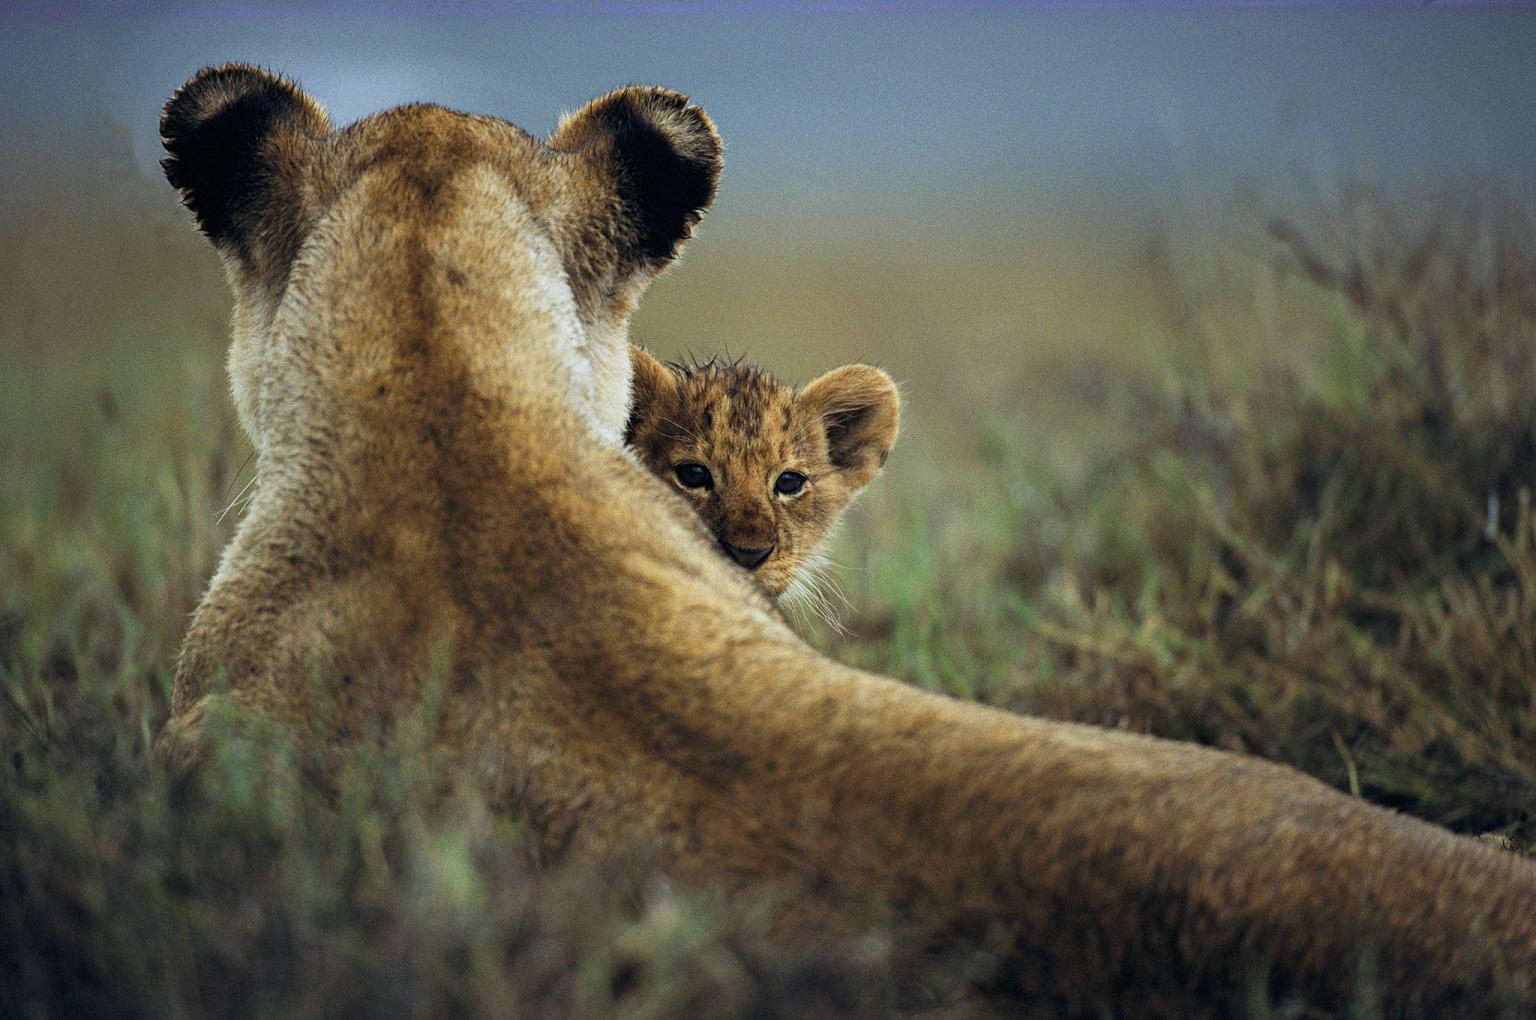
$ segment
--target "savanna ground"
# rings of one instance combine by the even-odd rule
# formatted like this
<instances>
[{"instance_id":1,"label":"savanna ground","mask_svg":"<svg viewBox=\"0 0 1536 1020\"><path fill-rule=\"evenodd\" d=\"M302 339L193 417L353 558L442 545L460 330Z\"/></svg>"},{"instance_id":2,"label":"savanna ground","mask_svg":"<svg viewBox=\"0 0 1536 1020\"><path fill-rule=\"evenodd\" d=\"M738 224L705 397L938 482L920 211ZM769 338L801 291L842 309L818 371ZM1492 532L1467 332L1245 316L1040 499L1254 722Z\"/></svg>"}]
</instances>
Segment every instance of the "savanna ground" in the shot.
<instances>
[{"instance_id":1,"label":"savanna ground","mask_svg":"<svg viewBox=\"0 0 1536 1020\"><path fill-rule=\"evenodd\" d=\"M803 632L836 657L940 690L1021 711L1192 740L1285 761L1355 795L1529 851L1536 838L1536 244L1528 208L1484 192L1389 207L1361 189L1300 207L1193 216L1174 237L1136 227L1092 239L1068 216L994 215L941 224L893 216L795 227L716 216L639 316L635 335L663 355L747 352L797 382L846 359L878 361L906 384L906 429L887 470L848 522L836 550L835 627L807 617ZM13 197L0 224L0 353L0 1014L697 1016L988 1015L988 954L947 954L894 932L805 947L770 938L767 906L730 907L655 879L531 861L515 824L442 805L426 755L387 747L340 776L338 802L267 784L234 747L194 787L168 784L149 753L167 706L179 636L236 520L251 465L226 395L222 363L228 299L215 260L155 181L101 171ZM1258 989L1254 1015L1297 1015L1299 1005L1269 1002Z\"/></svg>"}]
</instances>

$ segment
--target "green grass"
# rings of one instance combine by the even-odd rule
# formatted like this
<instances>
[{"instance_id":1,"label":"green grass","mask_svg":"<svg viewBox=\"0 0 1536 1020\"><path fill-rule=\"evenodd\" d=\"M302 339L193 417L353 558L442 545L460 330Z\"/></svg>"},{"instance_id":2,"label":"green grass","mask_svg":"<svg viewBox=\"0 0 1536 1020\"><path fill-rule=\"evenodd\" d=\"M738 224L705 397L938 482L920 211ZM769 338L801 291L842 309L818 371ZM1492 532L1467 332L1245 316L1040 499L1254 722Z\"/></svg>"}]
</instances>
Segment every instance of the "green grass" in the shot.
<instances>
[{"instance_id":1,"label":"green grass","mask_svg":"<svg viewBox=\"0 0 1536 1020\"><path fill-rule=\"evenodd\" d=\"M1091 247L1028 219L942 235L857 237L822 226L812 242L722 215L653 295L635 331L661 353L743 351L799 381L846 359L878 360L905 384L906 424L889 469L852 516L839 543L842 630L809 624L808 636L838 658L945 692L1030 712L1193 740L1288 762L1344 790L1470 833L1494 832L1529 850L1536 837L1536 299L1536 237L1524 210L1485 196L1406 226L1370 196L1353 196L1297 225L1224 221L1200 242L1110 238ZM948 953L883 928L798 947L774 938L772 903L729 904L669 886L638 861L618 874L578 860L535 861L514 825L442 796L431 753L398 747L359 757L337 781L337 800L278 785L232 744L195 784L171 784L148 751L165 716L179 637L238 515L250 452L233 421L221 367L227 305L215 263L151 182L81 190L75 219L61 226L42 205L17 205L0 226L27 268L0 291L7 371L0 388L0 927L0 1015L300 1015L440 1013L552 1016L988 1015L986 950ZM1288 1015L1259 996L1254 1015Z\"/></svg>"}]
</instances>

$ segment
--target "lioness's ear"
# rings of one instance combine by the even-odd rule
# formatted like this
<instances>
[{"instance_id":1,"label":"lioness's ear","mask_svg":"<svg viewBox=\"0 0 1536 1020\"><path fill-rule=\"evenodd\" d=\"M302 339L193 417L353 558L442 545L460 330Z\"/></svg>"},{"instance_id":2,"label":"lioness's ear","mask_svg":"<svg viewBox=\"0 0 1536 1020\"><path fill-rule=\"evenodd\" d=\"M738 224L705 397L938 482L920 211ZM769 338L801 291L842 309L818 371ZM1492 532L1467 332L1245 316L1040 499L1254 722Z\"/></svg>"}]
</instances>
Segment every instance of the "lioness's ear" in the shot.
<instances>
[{"instance_id":1,"label":"lioness's ear","mask_svg":"<svg viewBox=\"0 0 1536 1020\"><path fill-rule=\"evenodd\" d=\"M646 419L658 403L677 390L677 379L672 370L638 346L630 345L630 352L632 369L631 398L628 422L625 432L625 443L633 445L637 425Z\"/></svg>"},{"instance_id":2,"label":"lioness's ear","mask_svg":"<svg viewBox=\"0 0 1536 1020\"><path fill-rule=\"evenodd\" d=\"M323 109L288 80L249 65L231 64L203 69L178 90L165 106L160 128L164 149L163 170L212 243L248 265L292 257L298 247L302 213L301 179L318 139L332 132Z\"/></svg>"},{"instance_id":3,"label":"lioness's ear","mask_svg":"<svg viewBox=\"0 0 1536 1020\"><path fill-rule=\"evenodd\" d=\"M629 86L595 100L565 118L548 141L557 150L579 153L608 178L621 204L634 255L658 268L675 257L715 195L721 164L721 141L710 119L684 95L657 87Z\"/></svg>"},{"instance_id":4,"label":"lioness's ear","mask_svg":"<svg viewBox=\"0 0 1536 1020\"><path fill-rule=\"evenodd\" d=\"M855 364L838 368L818 378L803 389L797 398L802 408L821 422L826 435L830 460L855 489L866 485L880 472L898 433L900 400L896 386L888 374L875 367Z\"/></svg>"}]
</instances>

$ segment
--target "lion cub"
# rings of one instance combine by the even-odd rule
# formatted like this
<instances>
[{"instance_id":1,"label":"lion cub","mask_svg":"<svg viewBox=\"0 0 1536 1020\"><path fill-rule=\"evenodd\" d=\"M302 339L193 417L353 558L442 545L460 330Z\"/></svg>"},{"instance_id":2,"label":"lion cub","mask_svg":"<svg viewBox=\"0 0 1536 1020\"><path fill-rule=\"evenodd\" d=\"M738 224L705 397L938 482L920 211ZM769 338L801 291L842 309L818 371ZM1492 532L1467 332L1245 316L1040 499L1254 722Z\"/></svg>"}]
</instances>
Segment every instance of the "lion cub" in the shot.
<instances>
[{"instance_id":1,"label":"lion cub","mask_svg":"<svg viewBox=\"0 0 1536 1020\"><path fill-rule=\"evenodd\" d=\"M898 433L900 400L895 384L882 369L856 364L834 369L799 390L779 382L751 362L714 360L698 365L663 364L639 347L632 347L633 389L625 441L655 474L677 486L698 512L726 556L755 574L772 597L803 590L819 563L817 553L850 500L880 472Z\"/></svg>"}]
</instances>

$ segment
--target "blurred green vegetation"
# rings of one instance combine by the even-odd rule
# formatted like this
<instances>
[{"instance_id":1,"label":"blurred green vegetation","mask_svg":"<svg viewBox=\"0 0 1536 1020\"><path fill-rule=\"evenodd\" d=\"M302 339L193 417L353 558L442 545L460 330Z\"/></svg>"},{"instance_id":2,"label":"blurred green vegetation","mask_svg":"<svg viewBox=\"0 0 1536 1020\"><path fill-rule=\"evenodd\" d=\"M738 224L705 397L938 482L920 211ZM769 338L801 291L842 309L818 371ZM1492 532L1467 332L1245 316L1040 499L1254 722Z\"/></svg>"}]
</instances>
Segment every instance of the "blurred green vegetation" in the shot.
<instances>
[{"instance_id":1,"label":"blurred green vegetation","mask_svg":"<svg viewBox=\"0 0 1536 1020\"><path fill-rule=\"evenodd\" d=\"M1369 192L1347 190L1291 222L1248 208L1192 216L1172 231L1087 231L1067 218L1006 209L983 224L890 216L878 223L757 221L721 210L641 312L634 333L660 354L744 352L796 382L849 359L882 363L905 385L905 430L887 471L852 515L838 543L838 626L806 620L807 637L842 660L1007 708L1198 741L1290 762L1341 789L1471 833L1496 832L1524 850L1536 843L1536 532L1536 236L1525 207L1474 190L1407 219ZM222 364L228 303L217 263L156 182L101 173L38 183L9 197L0 233L14 271L0 278L0 749L0 1014L307 1015L354 1013L673 1016L987 1015L988 953L951 954L885 929L788 948L773 932L771 904L723 904L634 868L618 874L577 861L537 865L510 824L436 796L429 753L385 747L350 766L338 804L270 784L234 749L194 786L171 785L148 753L165 713L180 633L234 525L251 465L226 395Z\"/></svg>"}]
</instances>

